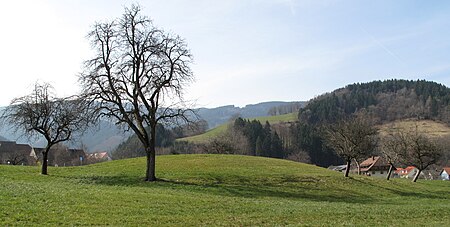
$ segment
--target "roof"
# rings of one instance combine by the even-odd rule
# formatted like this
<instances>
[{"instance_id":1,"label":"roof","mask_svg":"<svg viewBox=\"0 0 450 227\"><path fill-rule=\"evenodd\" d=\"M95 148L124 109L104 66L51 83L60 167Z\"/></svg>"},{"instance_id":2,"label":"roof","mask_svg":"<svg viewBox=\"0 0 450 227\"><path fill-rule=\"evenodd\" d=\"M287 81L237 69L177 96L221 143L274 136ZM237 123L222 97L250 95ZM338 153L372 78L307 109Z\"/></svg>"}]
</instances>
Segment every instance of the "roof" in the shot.
<instances>
[{"instance_id":1,"label":"roof","mask_svg":"<svg viewBox=\"0 0 450 227\"><path fill-rule=\"evenodd\" d=\"M413 170L417 168L413 166L409 166L405 168L397 168L396 172L400 175L407 175Z\"/></svg>"},{"instance_id":2,"label":"roof","mask_svg":"<svg viewBox=\"0 0 450 227\"><path fill-rule=\"evenodd\" d=\"M336 171L341 171L345 170L347 166L345 165L341 165L337 166L329 166L328 169Z\"/></svg>"},{"instance_id":3,"label":"roof","mask_svg":"<svg viewBox=\"0 0 450 227\"><path fill-rule=\"evenodd\" d=\"M444 170L447 174L449 174L450 176L450 167L443 167L442 171L440 173L441 175Z\"/></svg>"},{"instance_id":4,"label":"roof","mask_svg":"<svg viewBox=\"0 0 450 227\"><path fill-rule=\"evenodd\" d=\"M28 144L17 144L16 142L12 141L0 141L0 163L5 163L11 161L19 161L23 164L30 164L32 161L31 157L30 157L32 149Z\"/></svg>"},{"instance_id":5,"label":"roof","mask_svg":"<svg viewBox=\"0 0 450 227\"><path fill-rule=\"evenodd\" d=\"M390 166L388 162L383 158L379 156L373 156L369 158L360 163L361 171L366 172L366 171L370 171L370 169L376 166L379 167L386 167Z\"/></svg>"},{"instance_id":6,"label":"roof","mask_svg":"<svg viewBox=\"0 0 450 227\"><path fill-rule=\"evenodd\" d=\"M107 158L105 159L109 158L109 156L108 152L94 152L96 153L92 153L88 155L89 157L97 159L102 159Z\"/></svg>"}]
</instances>

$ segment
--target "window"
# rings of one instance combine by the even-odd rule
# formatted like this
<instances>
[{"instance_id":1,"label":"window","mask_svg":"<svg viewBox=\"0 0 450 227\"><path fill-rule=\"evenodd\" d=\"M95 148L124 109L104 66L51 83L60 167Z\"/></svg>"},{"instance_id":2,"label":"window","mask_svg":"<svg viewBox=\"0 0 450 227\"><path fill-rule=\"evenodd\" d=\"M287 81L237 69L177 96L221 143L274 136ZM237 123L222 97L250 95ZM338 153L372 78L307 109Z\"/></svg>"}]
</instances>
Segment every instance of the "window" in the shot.
<instances>
[{"instance_id":1,"label":"window","mask_svg":"<svg viewBox=\"0 0 450 227\"><path fill-rule=\"evenodd\" d=\"M375 174L375 171L372 171L372 174Z\"/></svg>"}]
</instances>

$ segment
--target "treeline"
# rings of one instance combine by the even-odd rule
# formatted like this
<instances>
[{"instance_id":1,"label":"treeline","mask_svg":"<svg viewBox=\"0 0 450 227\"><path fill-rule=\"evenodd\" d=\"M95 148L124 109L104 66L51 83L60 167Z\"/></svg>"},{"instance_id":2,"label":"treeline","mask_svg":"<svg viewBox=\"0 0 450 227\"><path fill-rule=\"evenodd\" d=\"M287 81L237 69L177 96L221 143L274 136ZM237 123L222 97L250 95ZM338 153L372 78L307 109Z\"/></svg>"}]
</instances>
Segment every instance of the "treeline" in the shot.
<instances>
[{"instance_id":1,"label":"treeline","mask_svg":"<svg viewBox=\"0 0 450 227\"><path fill-rule=\"evenodd\" d=\"M268 115L273 116L287 114L291 113L295 113L299 111L304 105L304 102L295 102L287 104L278 106L277 106L270 108L268 112Z\"/></svg>"},{"instance_id":2,"label":"treeline","mask_svg":"<svg viewBox=\"0 0 450 227\"><path fill-rule=\"evenodd\" d=\"M272 131L271 126L267 120L264 126L262 125L260 121L254 120L245 120L241 118L237 118L235 121L233 126L235 130L241 133L245 137L248 142L248 149L251 155L279 158L283 158L284 154L283 143L276 131Z\"/></svg>"},{"instance_id":3,"label":"treeline","mask_svg":"<svg viewBox=\"0 0 450 227\"><path fill-rule=\"evenodd\" d=\"M385 81L376 81L368 83L356 83L323 95L309 101L306 107L300 110L299 115L299 123L291 129L293 146L298 150L306 152L310 158L312 163L321 166L327 166L342 163L342 160L324 144L323 133L320 126L332 124L349 116L356 114L363 114L376 124L380 124L397 120L412 118L421 119L429 119L441 121L450 124L450 89L438 83L421 80L416 81L408 80L387 80Z\"/></svg>"},{"instance_id":4,"label":"treeline","mask_svg":"<svg viewBox=\"0 0 450 227\"><path fill-rule=\"evenodd\" d=\"M197 135L203 133L207 130L208 126L207 121L200 121L190 124L171 128L167 128L160 124L156 125L156 148L159 150L166 148L173 148L176 139L184 137ZM136 135L132 135L125 141L120 144L112 153L112 158L115 159L131 158L136 157L141 157L146 155L144 148Z\"/></svg>"}]
</instances>

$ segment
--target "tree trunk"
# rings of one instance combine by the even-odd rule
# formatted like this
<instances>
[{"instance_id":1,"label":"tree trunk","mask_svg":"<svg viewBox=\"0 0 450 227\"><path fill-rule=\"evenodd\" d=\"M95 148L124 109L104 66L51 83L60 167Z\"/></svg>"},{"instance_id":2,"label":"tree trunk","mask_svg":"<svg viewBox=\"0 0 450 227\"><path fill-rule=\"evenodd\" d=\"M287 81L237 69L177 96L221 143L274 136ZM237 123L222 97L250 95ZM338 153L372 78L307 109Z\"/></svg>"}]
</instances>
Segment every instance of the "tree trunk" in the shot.
<instances>
[{"instance_id":1,"label":"tree trunk","mask_svg":"<svg viewBox=\"0 0 450 227\"><path fill-rule=\"evenodd\" d=\"M390 163L390 165L389 170L387 175L386 180L390 180L390 177L392 173L394 167L392 163Z\"/></svg>"},{"instance_id":2,"label":"tree trunk","mask_svg":"<svg viewBox=\"0 0 450 227\"><path fill-rule=\"evenodd\" d=\"M48 150L46 149L47 150L42 153L43 154L42 167L41 174L44 175L48 175L48 170L47 172L48 166Z\"/></svg>"},{"instance_id":3,"label":"tree trunk","mask_svg":"<svg viewBox=\"0 0 450 227\"><path fill-rule=\"evenodd\" d=\"M418 170L412 181L412 182L416 182L419 176L420 176L421 170Z\"/></svg>"},{"instance_id":4,"label":"tree trunk","mask_svg":"<svg viewBox=\"0 0 450 227\"><path fill-rule=\"evenodd\" d=\"M361 174L361 170L359 162L355 159L354 160L357 166L357 174L360 175Z\"/></svg>"},{"instance_id":5,"label":"tree trunk","mask_svg":"<svg viewBox=\"0 0 450 227\"><path fill-rule=\"evenodd\" d=\"M155 145L156 133L156 124L152 125L151 126L151 130L150 141L149 145L146 149L147 161L147 168L145 181L150 181L148 182L156 181L155 169L156 157Z\"/></svg>"},{"instance_id":6,"label":"tree trunk","mask_svg":"<svg viewBox=\"0 0 450 227\"><path fill-rule=\"evenodd\" d=\"M348 177L349 173L351 160L347 160L345 173L345 177Z\"/></svg>"}]
</instances>

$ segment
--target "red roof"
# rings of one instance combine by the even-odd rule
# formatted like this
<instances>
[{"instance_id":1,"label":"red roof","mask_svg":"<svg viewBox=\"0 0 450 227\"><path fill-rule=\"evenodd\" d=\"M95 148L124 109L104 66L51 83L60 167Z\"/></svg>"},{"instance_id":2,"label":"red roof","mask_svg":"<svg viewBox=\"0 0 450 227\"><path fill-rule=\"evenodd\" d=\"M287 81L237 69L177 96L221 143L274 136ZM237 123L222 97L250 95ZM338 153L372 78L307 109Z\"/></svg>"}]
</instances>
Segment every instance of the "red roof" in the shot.
<instances>
[{"instance_id":1,"label":"red roof","mask_svg":"<svg viewBox=\"0 0 450 227\"><path fill-rule=\"evenodd\" d=\"M367 159L362 162L361 161L360 168L361 166L361 171L366 172L366 171L370 171L371 168L375 166L381 167L385 167L390 166L382 157L378 156L374 156Z\"/></svg>"},{"instance_id":2,"label":"red roof","mask_svg":"<svg viewBox=\"0 0 450 227\"><path fill-rule=\"evenodd\" d=\"M447 174L450 174L450 167L444 167L442 171L441 170L441 174L444 170Z\"/></svg>"},{"instance_id":3,"label":"red roof","mask_svg":"<svg viewBox=\"0 0 450 227\"><path fill-rule=\"evenodd\" d=\"M396 172L400 175L408 175L411 171L415 169L417 167L411 166L409 166L405 168L397 168Z\"/></svg>"}]
</instances>

